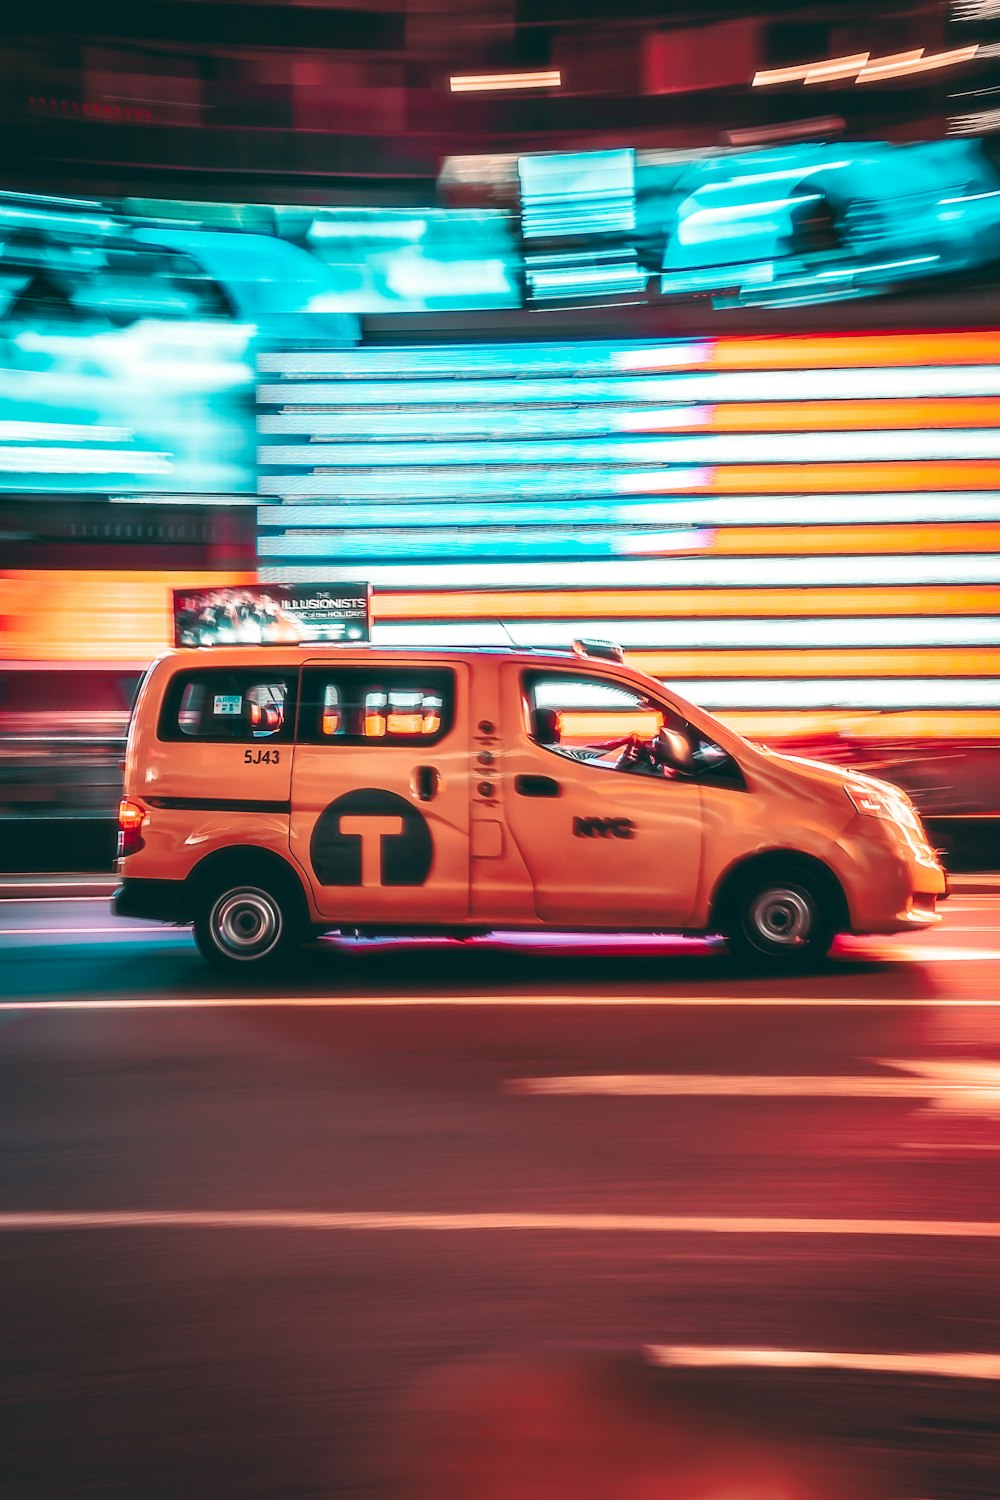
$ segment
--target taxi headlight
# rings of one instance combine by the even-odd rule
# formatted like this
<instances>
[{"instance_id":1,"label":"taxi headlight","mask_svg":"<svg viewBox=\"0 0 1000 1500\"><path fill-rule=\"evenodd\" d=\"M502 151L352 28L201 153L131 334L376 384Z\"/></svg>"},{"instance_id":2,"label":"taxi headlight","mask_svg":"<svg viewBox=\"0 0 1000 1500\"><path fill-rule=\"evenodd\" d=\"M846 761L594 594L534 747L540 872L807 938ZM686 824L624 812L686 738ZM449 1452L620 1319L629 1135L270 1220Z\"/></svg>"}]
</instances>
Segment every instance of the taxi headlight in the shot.
<instances>
[{"instance_id":1,"label":"taxi headlight","mask_svg":"<svg viewBox=\"0 0 1000 1500\"><path fill-rule=\"evenodd\" d=\"M898 816L896 802L876 787L860 783L849 784L845 785L846 794L857 812L864 815L896 821Z\"/></svg>"},{"instance_id":2,"label":"taxi headlight","mask_svg":"<svg viewBox=\"0 0 1000 1500\"><path fill-rule=\"evenodd\" d=\"M877 787L861 783L847 783L845 787L846 794L857 812L864 815L888 820L898 824L917 837L921 844L926 843L926 835L916 811L908 799L901 793L885 791Z\"/></svg>"}]
</instances>

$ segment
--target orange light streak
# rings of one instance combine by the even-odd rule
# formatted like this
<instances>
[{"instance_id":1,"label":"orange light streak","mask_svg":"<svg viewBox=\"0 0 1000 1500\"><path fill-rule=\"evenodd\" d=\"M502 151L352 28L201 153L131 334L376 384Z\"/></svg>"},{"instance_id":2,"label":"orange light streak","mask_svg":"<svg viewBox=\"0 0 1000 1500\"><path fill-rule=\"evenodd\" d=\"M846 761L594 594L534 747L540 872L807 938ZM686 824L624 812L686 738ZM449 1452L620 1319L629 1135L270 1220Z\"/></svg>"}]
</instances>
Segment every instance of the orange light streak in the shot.
<instances>
[{"instance_id":1,"label":"orange light streak","mask_svg":"<svg viewBox=\"0 0 1000 1500\"><path fill-rule=\"evenodd\" d=\"M471 619L569 619L574 620L643 618L810 617L894 616L946 614L985 614L1000 612L1000 584L961 588L937 586L911 587L858 586L824 589L748 588L597 590L545 590L396 593L375 591L372 598L373 618L381 621Z\"/></svg>"},{"instance_id":2,"label":"orange light streak","mask_svg":"<svg viewBox=\"0 0 1000 1500\"><path fill-rule=\"evenodd\" d=\"M99 665L104 659L146 665L154 656L173 644L172 589L188 587L225 587L256 583L256 571L121 571L5 570L0 573L0 659L54 660Z\"/></svg>"},{"instance_id":3,"label":"orange light streak","mask_svg":"<svg viewBox=\"0 0 1000 1500\"><path fill-rule=\"evenodd\" d=\"M930 550L935 553L1000 552L1000 523L975 523L964 525L908 525L904 524L729 527L721 528L712 533L712 539L701 551L715 555L754 556L866 555L917 554Z\"/></svg>"},{"instance_id":4,"label":"orange light streak","mask_svg":"<svg viewBox=\"0 0 1000 1500\"><path fill-rule=\"evenodd\" d=\"M735 369L788 369L912 367L922 365L961 365L992 364L998 361L997 335L991 331L942 332L863 334L745 338L725 337L716 340L710 351L708 363L712 368Z\"/></svg>"},{"instance_id":5,"label":"orange light streak","mask_svg":"<svg viewBox=\"0 0 1000 1500\"><path fill-rule=\"evenodd\" d=\"M561 739L587 744L616 739L633 734L648 740L655 736L662 726L662 715L653 712L589 711L563 710L557 715Z\"/></svg>"},{"instance_id":6,"label":"orange light streak","mask_svg":"<svg viewBox=\"0 0 1000 1500\"><path fill-rule=\"evenodd\" d=\"M772 494L881 492L889 493L947 490L979 490L1000 488L1000 460L892 461L880 462L777 464L735 464L713 468L704 484L687 486L685 494ZM925 530L923 551L934 534Z\"/></svg>"},{"instance_id":7,"label":"orange light streak","mask_svg":"<svg viewBox=\"0 0 1000 1500\"><path fill-rule=\"evenodd\" d=\"M907 400L825 400L793 402L726 403L708 407L704 424L676 423L676 430L691 432L702 428L728 432L773 432L906 430L927 428L966 429L1000 426L1000 398L928 398ZM673 431L670 411L663 411L663 425L651 426L644 422L642 431Z\"/></svg>"}]
</instances>

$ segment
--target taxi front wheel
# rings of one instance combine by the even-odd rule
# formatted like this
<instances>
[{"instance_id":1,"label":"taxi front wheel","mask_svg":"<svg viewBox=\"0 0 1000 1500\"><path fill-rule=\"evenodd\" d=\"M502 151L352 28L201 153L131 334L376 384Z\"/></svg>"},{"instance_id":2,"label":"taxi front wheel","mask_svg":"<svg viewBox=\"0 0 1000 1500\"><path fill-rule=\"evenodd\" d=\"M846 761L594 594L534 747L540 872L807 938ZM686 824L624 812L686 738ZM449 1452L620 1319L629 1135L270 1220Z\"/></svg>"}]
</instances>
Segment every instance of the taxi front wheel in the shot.
<instances>
[{"instance_id":1,"label":"taxi front wheel","mask_svg":"<svg viewBox=\"0 0 1000 1500\"><path fill-rule=\"evenodd\" d=\"M773 875L746 882L734 895L730 905L723 935L731 952L740 960L749 965L780 970L802 968L820 962L829 951L836 931L825 909L827 905L817 884L797 872L787 877Z\"/></svg>"},{"instance_id":2,"label":"taxi front wheel","mask_svg":"<svg viewBox=\"0 0 1000 1500\"><path fill-rule=\"evenodd\" d=\"M264 971L274 968L298 946L299 935L290 904L263 883L233 881L206 893L199 903L194 922L194 936L202 956L215 968L231 972L238 970Z\"/></svg>"}]
</instances>

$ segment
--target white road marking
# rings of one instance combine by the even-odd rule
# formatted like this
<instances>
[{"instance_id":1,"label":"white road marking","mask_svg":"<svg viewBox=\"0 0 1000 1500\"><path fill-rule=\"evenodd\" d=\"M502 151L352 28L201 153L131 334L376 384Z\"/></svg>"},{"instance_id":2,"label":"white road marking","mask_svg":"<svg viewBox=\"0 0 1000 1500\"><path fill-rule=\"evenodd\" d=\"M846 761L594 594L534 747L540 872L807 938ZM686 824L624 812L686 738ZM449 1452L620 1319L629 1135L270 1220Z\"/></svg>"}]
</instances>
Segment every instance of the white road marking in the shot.
<instances>
[{"instance_id":1,"label":"white road marking","mask_svg":"<svg viewBox=\"0 0 1000 1500\"><path fill-rule=\"evenodd\" d=\"M880 1237L981 1240L1000 1240L1000 1222L905 1219L859 1219L600 1213L460 1212L341 1212L269 1210L221 1210L69 1211L0 1212L0 1233L15 1232L171 1228L201 1230L214 1229L270 1229L351 1232L520 1232L739 1235Z\"/></svg>"},{"instance_id":2,"label":"white road marking","mask_svg":"<svg viewBox=\"0 0 1000 1500\"><path fill-rule=\"evenodd\" d=\"M910 1354L825 1351L804 1351L784 1349L751 1349L676 1345L652 1345L645 1348L646 1357L658 1365L697 1368L738 1367L804 1369L832 1369L964 1379L1000 1380L1000 1355L967 1352Z\"/></svg>"},{"instance_id":3,"label":"white road marking","mask_svg":"<svg viewBox=\"0 0 1000 1500\"><path fill-rule=\"evenodd\" d=\"M708 996L527 995L520 993L491 995L285 996L126 997L118 999L96 999L29 1001L0 1001L0 1013L43 1012L284 1008L322 1009L463 1008L649 1008L814 1009L915 1009L1000 1010L1000 999L982 999L910 997L905 998Z\"/></svg>"},{"instance_id":4,"label":"white road marking","mask_svg":"<svg viewBox=\"0 0 1000 1500\"><path fill-rule=\"evenodd\" d=\"M298 1007L319 1009L416 1007L469 1008L519 1007L526 1008L601 1008L606 1007L780 1009L822 1008L881 1009L1000 1009L1000 999L984 999L909 997L898 998L731 996L648 996L523 994L519 993L490 995L391 995L246 997L210 996L193 998L136 996L113 1000L97 999L38 1001L0 1001L0 1011L41 1011Z\"/></svg>"},{"instance_id":5,"label":"white road marking","mask_svg":"<svg viewBox=\"0 0 1000 1500\"><path fill-rule=\"evenodd\" d=\"M1000 960L1000 949L977 948L939 947L928 944L920 946L863 946L859 943L857 947L842 950L840 957L855 960L902 963L928 963L983 962Z\"/></svg>"},{"instance_id":6,"label":"white road marking","mask_svg":"<svg viewBox=\"0 0 1000 1500\"><path fill-rule=\"evenodd\" d=\"M881 1067L916 1076L901 1077L890 1074L852 1075L776 1075L626 1074L553 1076L512 1080L507 1087L511 1092L531 1095L645 1097L649 1096L772 1098L876 1098L928 1100L932 1108L1000 1115L1000 1064L974 1060L909 1060L873 1059Z\"/></svg>"}]
</instances>

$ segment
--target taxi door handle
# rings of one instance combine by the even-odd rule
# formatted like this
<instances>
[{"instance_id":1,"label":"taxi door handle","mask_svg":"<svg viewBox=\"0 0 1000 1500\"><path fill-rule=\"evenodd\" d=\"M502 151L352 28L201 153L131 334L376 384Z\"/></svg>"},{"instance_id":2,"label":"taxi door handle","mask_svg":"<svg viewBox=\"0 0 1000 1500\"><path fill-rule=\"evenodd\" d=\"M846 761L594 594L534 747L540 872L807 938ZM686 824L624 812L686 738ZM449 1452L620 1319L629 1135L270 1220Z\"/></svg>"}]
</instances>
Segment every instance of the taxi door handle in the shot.
<instances>
[{"instance_id":1,"label":"taxi door handle","mask_svg":"<svg viewBox=\"0 0 1000 1500\"><path fill-rule=\"evenodd\" d=\"M516 793L525 797L546 798L560 797L561 791L560 784L553 778L543 775L517 775L514 784Z\"/></svg>"},{"instance_id":2,"label":"taxi door handle","mask_svg":"<svg viewBox=\"0 0 1000 1500\"><path fill-rule=\"evenodd\" d=\"M433 800L438 791L440 779L437 769L430 766L418 766L413 773L412 784L418 799L425 802Z\"/></svg>"}]
</instances>

